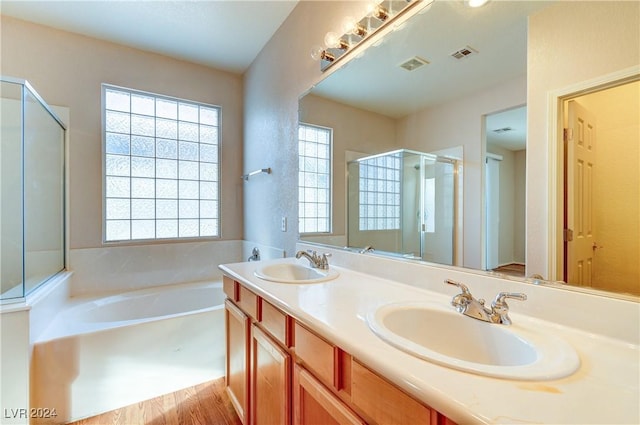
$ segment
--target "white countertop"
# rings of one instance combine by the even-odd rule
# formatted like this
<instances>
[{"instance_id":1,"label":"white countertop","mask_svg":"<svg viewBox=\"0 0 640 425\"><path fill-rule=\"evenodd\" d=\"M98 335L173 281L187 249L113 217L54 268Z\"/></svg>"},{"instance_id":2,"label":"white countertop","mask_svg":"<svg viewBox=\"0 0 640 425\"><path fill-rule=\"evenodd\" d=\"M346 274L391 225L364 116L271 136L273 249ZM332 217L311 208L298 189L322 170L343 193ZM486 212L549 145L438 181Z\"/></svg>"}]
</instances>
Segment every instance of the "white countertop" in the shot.
<instances>
[{"instance_id":1,"label":"white countertop","mask_svg":"<svg viewBox=\"0 0 640 425\"><path fill-rule=\"evenodd\" d=\"M519 314L514 302L510 315L514 326L523 323L562 338L574 348L580 357L581 366L574 374L562 379L536 382L492 378L459 371L422 360L397 349L379 339L369 328L365 320L367 313L379 306L395 302L427 301L449 306L451 296L340 267L331 266L340 272L339 277L328 282L309 284L285 284L266 281L255 277L254 271L268 261L230 264L219 266L224 272L341 348L418 399L460 424L477 423L612 424L640 424L640 350L638 345ZM288 258L268 262L292 262L307 265L307 260Z\"/></svg>"}]
</instances>

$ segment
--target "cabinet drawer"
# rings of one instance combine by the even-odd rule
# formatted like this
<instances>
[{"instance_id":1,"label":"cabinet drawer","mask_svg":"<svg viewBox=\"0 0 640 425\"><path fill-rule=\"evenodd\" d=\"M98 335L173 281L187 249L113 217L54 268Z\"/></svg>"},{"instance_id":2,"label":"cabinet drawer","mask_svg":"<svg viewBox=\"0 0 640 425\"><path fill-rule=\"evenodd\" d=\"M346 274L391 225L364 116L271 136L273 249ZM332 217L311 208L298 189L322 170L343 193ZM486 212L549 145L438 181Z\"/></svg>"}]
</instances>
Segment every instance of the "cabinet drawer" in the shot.
<instances>
[{"instance_id":1,"label":"cabinet drawer","mask_svg":"<svg viewBox=\"0 0 640 425\"><path fill-rule=\"evenodd\" d=\"M353 405L359 410L366 413L371 422L378 424L404 424L408 425L421 424L428 425L432 423L432 417L438 415L436 413L377 375L353 359L351 371L352 375L351 400Z\"/></svg>"},{"instance_id":2,"label":"cabinet drawer","mask_svg":"<svg viewBox=\"0 0 640 425\"><path fill-rule=\"evenodd\" d=\"M288 336L287 316L278 309L263 299L260 299L261 309L260 308L261 314L260 322L263 328L269 332L274 338L284 346L289 347L290 343Z\"/></svg>"},{"instance_id":3,"label":"cabinet drawer","mask_svg":"<svg viewBox=\"0 0 640 425\"><path fill-rule=\"evenodd\" d=\"M231 278L225 275L223 277L223 290L225 294L229 299L233 301L237 301L236 292L236 282Z\"/></svg>"},{"instance_id":4,"label":"cabinet drawer","mask_svg":"<svg viewBox=\"0 0 640 425\"><path fill-rule=\"evenodd\" d=\"M294 349L296 358L315 374L319 379L327 385L335 387L334 382L334 347L323 339L296 322L294 329Z\"/></svg>"},{"instance_id":5,"label":"cabinet drawer","mask_svg":"<svg viewBox=\"0 0 640 425\"><path fill-rule=\"evenodd\" d=\"M258 316L258 296L246 288L239 284L237 304L240 308L255 320L257 320Z\"/></svg>"}]
</instances>

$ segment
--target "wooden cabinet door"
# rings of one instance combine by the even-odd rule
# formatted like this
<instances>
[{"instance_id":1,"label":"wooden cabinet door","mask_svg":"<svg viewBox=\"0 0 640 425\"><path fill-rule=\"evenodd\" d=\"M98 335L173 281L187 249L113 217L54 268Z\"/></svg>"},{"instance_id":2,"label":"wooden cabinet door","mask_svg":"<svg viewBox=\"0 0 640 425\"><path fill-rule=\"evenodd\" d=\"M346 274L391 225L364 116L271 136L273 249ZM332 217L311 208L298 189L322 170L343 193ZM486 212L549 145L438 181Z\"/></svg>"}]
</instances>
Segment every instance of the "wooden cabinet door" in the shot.
<instances>
[{"instance_id":1,"label":"wooden cabinet door","mask_svg":"<svg viewBox=\"0 0 640 425\"><path fill-rule=\"evenodd\" d=\"M254 324L252 327L251 360L251 400L253 424L258 425L290 425L291 421L291 356L284 350L263 331Z\"/></svg>"},{"instance_id":2,"label":"wooden cabinet door","mask_svg":"<svg viewBox=\"0 0 640 425\"><path fill-rule=\"evenodd\" d=\"M293 425L366 425L363 421L345 405L332 393L307 371L301 366L296 364L294 370L294 404L293 408L294 416Z\"/></svg>"},{"instance_id":3,"label":"wooden cabinet door","mask_svg":"<svg viewBox=\"0 0 640 425\"><path fill-rule=\"evenodd\" d=\"M226 351L226 387L232 403L242 423L248 425L249 423L249 350L250 320L241 310L228 300L225 300Z\"/></svg>"}]
</instances>

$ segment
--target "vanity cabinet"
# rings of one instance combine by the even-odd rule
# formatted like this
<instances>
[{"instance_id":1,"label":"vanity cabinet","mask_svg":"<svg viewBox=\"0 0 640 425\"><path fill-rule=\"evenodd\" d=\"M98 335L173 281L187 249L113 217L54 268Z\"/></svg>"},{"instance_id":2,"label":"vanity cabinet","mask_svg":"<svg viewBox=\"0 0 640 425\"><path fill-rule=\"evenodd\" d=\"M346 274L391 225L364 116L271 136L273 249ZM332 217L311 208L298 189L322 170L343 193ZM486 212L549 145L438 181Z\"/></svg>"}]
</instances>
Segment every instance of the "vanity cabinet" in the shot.
<instances>
[{"instance_id":1,"label":"vanity cabinet","mask_svg":"<svg viewBox=\"0 0 640 425\"><path fill-rule=\"evenodd\" d=\"M376 373L350 354L319 335L291 316L283 312L236 281L225 275L223 287L228 298L225 303L227 340L227 391L243 424L324 425L336 424L353 425L360 424L455 425L452 421L409 395Z\"/></svg>"}]
</instances>

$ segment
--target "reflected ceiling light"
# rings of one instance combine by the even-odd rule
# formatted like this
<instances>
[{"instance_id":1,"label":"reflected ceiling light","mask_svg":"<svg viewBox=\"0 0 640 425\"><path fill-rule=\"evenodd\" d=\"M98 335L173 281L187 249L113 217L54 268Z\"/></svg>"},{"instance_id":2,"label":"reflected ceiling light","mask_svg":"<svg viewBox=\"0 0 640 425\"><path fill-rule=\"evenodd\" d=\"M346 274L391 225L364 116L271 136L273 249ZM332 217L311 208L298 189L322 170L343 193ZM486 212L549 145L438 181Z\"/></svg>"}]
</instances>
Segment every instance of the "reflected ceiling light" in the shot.
<instances>
[{"instance_id":1,"label":"reflected ceiling light","mask_svg":"<svg viewBox=\"0 0 640 425\"><path fill-rule=\"evenodd\" d=\"M468 6L471 7L475 8L483 6L487 3L488 3L489 0L468 0Z\"/></svg>"}]
</instances>

